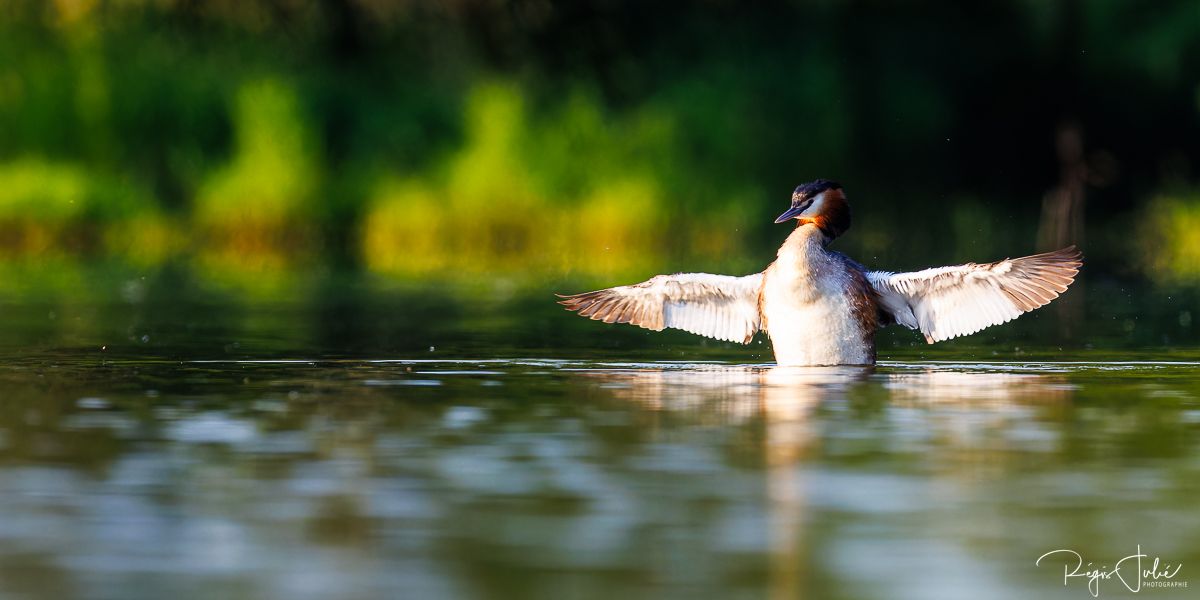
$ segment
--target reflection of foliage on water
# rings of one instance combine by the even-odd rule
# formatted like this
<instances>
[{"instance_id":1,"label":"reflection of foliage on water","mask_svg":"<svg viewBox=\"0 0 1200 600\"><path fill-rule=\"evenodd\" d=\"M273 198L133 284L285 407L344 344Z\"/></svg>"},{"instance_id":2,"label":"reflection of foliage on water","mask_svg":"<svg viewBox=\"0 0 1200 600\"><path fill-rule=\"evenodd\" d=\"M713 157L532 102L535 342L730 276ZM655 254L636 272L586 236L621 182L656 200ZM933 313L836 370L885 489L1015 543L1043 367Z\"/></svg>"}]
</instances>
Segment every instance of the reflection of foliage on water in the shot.
<instances>
[{"instance_id":1,"label":"reflection of foliage on water","mask_svg":"<svg viewBox=\"0 0 1200 600\"><path fill-rule=\"evenodd\" d=\"M552 292L586 288L590 279L496 278L443 278L435 281L337 269L319 263L304 269L288 267L285 256L266 262L263 255L201 254L153 266L123 261L83 262L67 257L0 261L0 303L6 316L0 324L0 346L108 347L118 352L154 352L192 344L222 354L257 356L311 349L337 354L383 353L392 357L428 354L431 346L444 356L602 356L645 359L720 360L755 364L771 360L769 341L760 333L749 346L711 340L676 330L653 332L625 325L608 325L571 317L556 304ZM929 359L1026 360L1096 354L1084 344L1109 349L1106 358L1129 356L1127 348L1154 348L1161 357L1167 348L1196 342L1200 326L1189 307L1195 306L1196 294L1185 290L1127 288L1104 282L1084 305L1085 336L1062 337L1046 323L1056 322L1053 314L1035 312L1000 328L930 346L908 329L889 327L878 335L882 360L901 355Z\"/></svg>"}]
</instances>

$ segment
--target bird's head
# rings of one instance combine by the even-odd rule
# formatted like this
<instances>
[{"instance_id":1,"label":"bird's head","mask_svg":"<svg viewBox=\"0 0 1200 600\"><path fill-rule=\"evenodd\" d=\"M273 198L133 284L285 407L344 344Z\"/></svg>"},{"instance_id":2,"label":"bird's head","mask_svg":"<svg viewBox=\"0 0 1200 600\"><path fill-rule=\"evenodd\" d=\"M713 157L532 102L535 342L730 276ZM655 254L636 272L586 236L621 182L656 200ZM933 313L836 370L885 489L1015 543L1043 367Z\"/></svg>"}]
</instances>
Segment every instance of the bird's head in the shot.
<instances>
[{"instance_id":1,"label":"bird's head","mask_svg":"<svg viewBox=\"0 0 1200 600\"><path fill-rule=\"evenodd\" d=\"M798 186L793 193L791 207L776 219L774 223L780 223L797 218L799 226L814 224L830 239L840 236L849 229L851 222L849 206L841 185L829 180L820 179Z\"/></svg>"}]
</instances>

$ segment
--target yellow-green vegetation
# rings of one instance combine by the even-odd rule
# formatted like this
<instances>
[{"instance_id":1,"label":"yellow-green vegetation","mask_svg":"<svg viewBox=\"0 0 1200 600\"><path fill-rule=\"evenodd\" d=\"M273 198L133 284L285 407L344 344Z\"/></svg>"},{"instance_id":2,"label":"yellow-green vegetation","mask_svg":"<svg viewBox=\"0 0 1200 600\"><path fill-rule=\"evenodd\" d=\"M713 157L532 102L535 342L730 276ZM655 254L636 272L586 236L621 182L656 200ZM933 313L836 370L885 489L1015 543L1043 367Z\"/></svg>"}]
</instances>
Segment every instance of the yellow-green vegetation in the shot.
<instances>
[{"instance_id":1,"label":"yellow-green vegetation","mask_svg":"<svg viewBox=\"0 0 1200 600\"><path fill-rule=\"evenodd\" d=\"M314 135L293 88L279 80L265 79L246 84L238 91L233 111L235 149L229 164L219 169L204 182L196 195L194 210L195 226L209 247L218 252L227 252L245 258L302 249L312 235L313 205L320 170Z\"/></svg>"},{"instance_id":2,"label":"yellow-green vegetation","mask_svg":"<svg viewBox=\"0 0 1200 600\"><path fill-rule=\"evenodd\" d=\"M1200 193L1161 196L1154 200L1145 212L1148 216L1142 228L1142 256L1147 272L1160 281L1175 283L1200 281Z\"/></svg>"},{"instance_id":3,"label":"yellow-green vegetation","mask_svg":"<svg viewBox=\"0 0 1200 600\"><path fill-rule=\"evenodd\" d=\"M1078 114L1085 156L1109 157L1091 167L1107 189L1088 190L1088 240L1119 239L1119 251L1089 254L1089 272L1133 273L1144 279L1200 283L1194 247L1195 197L1185 194L1148 205L1168 181L1192 187L1186 131L1196 122L1196 80L1185 57L1200 33L1200 19L1185 1L1149 14L1134 0L1061 7L1028 2L988 11L988 18L964 24L947 0L881 19L871 2L771 3L747 11L706 4L684 11L654 3L550 3L531 12L518 0L472 3L445 12L386 8L380 2L187 2L148 0L61 2L0 0L0 254L11 261L119 258L136 266L188 263L233 285L278 289L291 285L280 270L363 268L388 276L463 275L478 282L487 274L614 279L692 268L739 272L761 267L787 229L769 225L796 184L820 177L845 182L854 208L854 231L836 246L872 265L919 267L948 259L981 260L1028 248L1054 161L1054 131L1066 114ZM1137 89L1139 96L1084 93L1071 111L1028 90L1059 90L1062 72L1011 68L1051 60L1071 67L1072 90ZM1126 235L1125 210L1154 215L1145 236ZM959 32L946 52L945 31Z\"/></svg>"},{"instance_id":4,"label":"yellow-green vegetation","mask_svg":"<svg viewBox=\"0 0 1200 600\"><path fill-rule=\"evenodd\" d=\"M171 236L165 233L167 226L152 197L135 184L72 164L27 157L0 165L0 251L8 254L37 255L105 251L138 258L164 255L169 249Z\"/></svg>"},{"instance_id":5,"label":"yellow-green vegetation","mask_svg":"<svg viewBox=\"0 0 1200 600\"><path fill-rule=\"evenodd\" d=\"M620 118L607 116L589 96L578 92L564 103L535 118L517 86L495 82L477 87L469 96L464 115L465 143L428 177L381 176L363 219L363 261L374 270L420 275L447 269L462 272L541 270L606 274L650 269L672 250L686 245L689 253L716 257L737 244L737 218L719 219L719 208L687 212L673 211L670 184L671 166L657 159L667 153L674 142L671 120L648 109Z\"/></svg>"}]
</instances>

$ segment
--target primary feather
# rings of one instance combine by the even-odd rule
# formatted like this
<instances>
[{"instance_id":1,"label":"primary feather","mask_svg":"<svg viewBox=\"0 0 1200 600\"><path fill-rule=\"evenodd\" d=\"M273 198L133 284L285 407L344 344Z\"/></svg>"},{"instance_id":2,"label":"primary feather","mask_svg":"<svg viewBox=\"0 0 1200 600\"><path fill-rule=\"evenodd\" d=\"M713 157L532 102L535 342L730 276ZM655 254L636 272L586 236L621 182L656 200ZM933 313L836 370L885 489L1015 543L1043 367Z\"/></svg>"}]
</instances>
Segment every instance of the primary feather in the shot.
<instances>
[{"instance_id":1,"label":"primary feather","mask_svg":"<svg viewBox=\"0 0 1200 600\"><path fill-rule=\"evenodd\" d=\"M627 323L657 331L670 327L721 340L749 343L760 327L758 297L762 282L762 272L740 277L699 273L658 275L642 283L559 297L561 304L583 316L608 323Z\"/></svg>"},{"instance_id":2,"label":"primary feather","mask_svg":"<svg viewBox=\"0 0 1200 600\"><path fill-rule=\"evenodd\" d=\"M974 333L984 328L1009 321L1024 313L1045 305L1057 297L1072 283L1081 265L1081 253L1072 246L1057 251L985 264L968 263L963 265L934 268L908 273L868 272L867 277L877 294L881 309L899 324L922 331L928 342L932 343Z\"/></svg>"}]
</instances>

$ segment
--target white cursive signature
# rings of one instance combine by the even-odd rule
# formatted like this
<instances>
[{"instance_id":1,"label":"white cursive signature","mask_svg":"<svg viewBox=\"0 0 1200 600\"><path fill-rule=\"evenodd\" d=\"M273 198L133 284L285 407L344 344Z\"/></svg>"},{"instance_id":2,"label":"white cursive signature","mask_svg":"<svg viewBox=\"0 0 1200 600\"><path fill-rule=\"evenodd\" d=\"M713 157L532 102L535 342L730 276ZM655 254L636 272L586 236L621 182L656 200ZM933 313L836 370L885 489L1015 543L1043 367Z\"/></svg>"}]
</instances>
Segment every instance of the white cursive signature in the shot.
<instances>
[{"instance_id":1,"label":"white cursive signature","mask_svg":"<svg viewBox=\"0 0 1200 600\"><path fill-rule=\"evenodd\" d=\"M1059 549L1045 553L1036 560L1034 565L1039 566L1043 559L1058 554L1064 555L1068 559L1063 568L1063 585L1067 586L1072 578L1082 577L1087 579L1087 586L1092 597L1100 597L1100 582L1117 579L1131 592L1135 593L1141 590L1144 582L1148 582L1173 579L1179 572L1182 565L1177 563L1172 570L1172 564L1161 561L1159 557L1154 557L1150 568L1143 568L1143 559L1150 558L1142 552L1139 543L1137 553L1118 560L1110 570L1105 564L1096 569L1090 561L1085 565L1081 554L1069 549ZM1130 572L1135 566L1130 559L1136 559L1136 572ZM1187 582L1180 582L1185 588Z\"/></svg>"}]
</instances>

